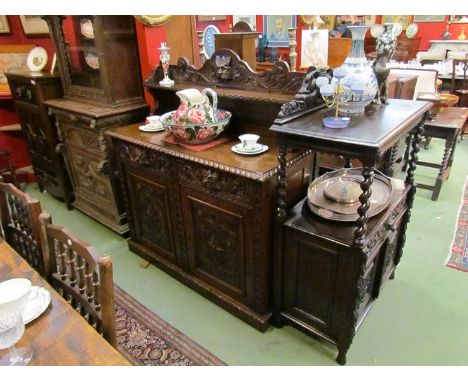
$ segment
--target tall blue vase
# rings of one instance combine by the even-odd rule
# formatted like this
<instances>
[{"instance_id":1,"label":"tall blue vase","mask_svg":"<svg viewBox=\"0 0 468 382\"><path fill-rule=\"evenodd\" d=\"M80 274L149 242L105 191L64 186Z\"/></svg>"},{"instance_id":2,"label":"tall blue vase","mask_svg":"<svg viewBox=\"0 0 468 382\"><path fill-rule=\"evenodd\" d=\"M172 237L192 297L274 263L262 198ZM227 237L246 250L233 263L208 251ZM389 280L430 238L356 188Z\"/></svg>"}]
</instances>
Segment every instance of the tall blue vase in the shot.
<instances>
[{"instance_id":1,"label":"tall blue vase","mask_svg":"<svg viewBox=\"0 0 468 382\"><path fill-rule=\"evenodd\" d=\"M351 51L342 66L346 69L347 75L343 78L342 83L352 89L352 96L346 103L340 106L340 112L349 115L363 114L366 106L372 102L377 92L378 88L377 80L372 68L365 55L364 48L364 41L365 35L369 27L367 26L348 26L352 33L352 46Z\"/></svg>"}]
</instances>

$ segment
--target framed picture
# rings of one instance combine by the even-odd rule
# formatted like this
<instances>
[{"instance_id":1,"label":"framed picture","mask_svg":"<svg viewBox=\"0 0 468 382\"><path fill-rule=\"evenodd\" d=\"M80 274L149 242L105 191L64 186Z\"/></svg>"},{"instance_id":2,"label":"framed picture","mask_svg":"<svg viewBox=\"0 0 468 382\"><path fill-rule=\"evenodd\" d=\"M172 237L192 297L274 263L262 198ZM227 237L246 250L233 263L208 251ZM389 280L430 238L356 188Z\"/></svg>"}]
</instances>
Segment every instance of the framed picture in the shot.
<instances>
[{"instance_id":1,"label":"framed picture","mask_svg":"<svg viewBox=\"0 0 468 382\"><path fill-rule=\"evenodd\" d=\"M227 18L227 16L225 15L199 15L198 18L199 21L209 21L222 20L226 20Z\"/></svg>"},{"instance_id":2,"label":"framed picture","mask_svg":"<svg viewBox=\"0 0 468 382\"><path fill-rule=\"evenodd\" d=\"M391 23L400 23L402 26L404 31L405 30L409 24L410 15L383 15L382 20L382 24Z\"/></svg>"},{"instance_id":3,"label":"framed picture","mask_svg":"<svg viewBox=\"0 0 468 382\"><path fill-rule=\"evenodd\" d=\"M48 34L49 30L46 22L38 16L34 15L24 15L20 17L21 22L25 35L31 35Z\"/></svg>"},{"instance_id":4,"label":"framed picture","mask_svg":"<svg viewBox=\"0 0 468 382\"><path fill-rule=\"evenodd\" d=\"M445 15L414 15L413 18L413 22L444 22L445 20Z\"/></svg>"},{"instance_id":5,"label":"framed picture","mask_svg":"<svg viewBox=\"0 0 468 382\"><path fill-rule=\"evenodd\" d=\"M263 26L264 34L266 34L269 42L268 45L270 47L289 47L288 28L296 27L296 15L265 15L263 21L264 25Z\"/></svg>"},{"instance_id":6,"label":"framed picture","mask_svg":"<svg viewBox=\"0 0 468 382\"><path fill-rule=\"evenodd\" d=\"M450 15L449 18L449 22L454 23L468 23L468 16L464 15Z\"/></svg>"},{"instance_id":7,"label":"framed picture","mask_svg":"<svg viewBox=\"0 0 468 382\"><path fill-rule=\"evenodd\" d=\"M244 21L248 23L251 27L253 31L256 31L256 15L233 15L233 25L240 21Z\"/></svg>"},{"instance_id":8,"label":"framed picture","mask_svg":"<svg viewBox=\"0 0 468 382\"><path fill-rule=\"evenodd\" d=\"M330 30L334 29L335 20L335 16L325 15L327 16L305 15L301 15L300 14L299 19L302 24L310 29L312 29L314 25L314 23L317 23L317 27L320 28L326 28ZM316 22L320 20L324 22Z\"/></svg>"},{"instance_id":9,"label":"framed picture","mask_svg":"<svg viewBox=\"0 0 468 382\"><path fill-rule=\"evenodd\" d=\"M301 68L307 68L311 66L322 68L327 66L328 56L328 29L310 29L306 30L302 30L301 51Z\"/></svg>"},{"instance_id":10,"label":"framed picture","mask_svg":"<svg viewBox=\"0 0 468 382\"><path fill-rule=\"evenodd\" d=\"M0 15L0 33L9 33L10 31L9 25L8 22L7 16L3 15Z\"/></svg>"}]
</instances>

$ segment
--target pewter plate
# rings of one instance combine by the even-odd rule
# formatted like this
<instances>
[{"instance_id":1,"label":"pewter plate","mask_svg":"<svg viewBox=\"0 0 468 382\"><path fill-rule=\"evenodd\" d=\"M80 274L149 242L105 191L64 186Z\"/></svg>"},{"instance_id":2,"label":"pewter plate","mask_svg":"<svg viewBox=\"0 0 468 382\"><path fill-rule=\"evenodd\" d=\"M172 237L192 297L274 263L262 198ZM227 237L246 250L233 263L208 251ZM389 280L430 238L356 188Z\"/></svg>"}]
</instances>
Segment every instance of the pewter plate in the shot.
<instances>
[{"instance_id":1,"label":"pewter plate","mask_svg":"<svg viewBox=\"0 0 468 382\"><path fill-rule=\"evenodd\" d=\"M361 167L351 169L343 169L327 173L317 179L309 185L308 194L308 205L310 210L315 214L329 220L348 222L355 222L359 217L357 210L361 204L359 198L362 192L360 188L360 184L363 180ZM392 193L392 187L391 180L379 172L375 171L374 181L371 187L372 194L369 200L370 206L366 216L372 217L380 213L387 207L390 202Z\"/></svg>"}]
</instances>

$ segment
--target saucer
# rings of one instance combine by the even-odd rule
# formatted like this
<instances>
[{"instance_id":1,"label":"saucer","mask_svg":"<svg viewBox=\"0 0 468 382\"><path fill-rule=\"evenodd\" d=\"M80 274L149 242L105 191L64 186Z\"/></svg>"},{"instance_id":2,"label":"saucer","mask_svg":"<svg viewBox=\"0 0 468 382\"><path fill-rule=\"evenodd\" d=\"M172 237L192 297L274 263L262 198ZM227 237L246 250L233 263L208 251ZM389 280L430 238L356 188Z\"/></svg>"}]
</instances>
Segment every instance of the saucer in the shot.
<instances>
[{"instance_id":1,"label":"saucer","mask_svg":"<svg viewBox=\"0 0 468 382\"><path fill-rule=\"evenodd\" d=\"M139 130L146 132L157 132L164 131L164 128L162 124L160 126L154 127L148 127L150 126L148 123L147 125L143 125L139 126Z\"/></svg>"},{"instance_id":2,"label":"saucer","mask_svg":"<svg viewBox=\"0 0 468 382\"><path fill-rule=\"evenodd\" d=\"M40 287L36 286L32 286L30 292L29 299L24 308L22 314L24 325L29 323L41 315L47 308L51 301L51 297L50 293L47 289Z\"/></svg>"},{"instance_id":3,"label":"saucer","mask_svg":"<svg viewBox=\"0 0 468 382\"><path fill-rule=\"evenodd\" d=\"M256 155L267 151L268 150L268 146L260 144L257 144L258 148L254 150L246 150L242 149L242 143L240 143L233 146L232 146L231 150L236 153L238 154L245 155Z\"/></svg>"}]
</instances>

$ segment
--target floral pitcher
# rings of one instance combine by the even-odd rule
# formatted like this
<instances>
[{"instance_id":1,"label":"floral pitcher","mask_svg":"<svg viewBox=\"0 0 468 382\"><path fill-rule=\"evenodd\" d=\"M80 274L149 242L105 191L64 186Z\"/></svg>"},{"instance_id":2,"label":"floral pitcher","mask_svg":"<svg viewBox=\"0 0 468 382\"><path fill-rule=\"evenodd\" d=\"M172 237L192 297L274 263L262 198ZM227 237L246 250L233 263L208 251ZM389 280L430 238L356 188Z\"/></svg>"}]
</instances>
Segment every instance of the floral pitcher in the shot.
<instances>
[{"instance_id":1,"label":"floral pitcher","mask_svg":"<svg viewBox=\"0 0 468 382\"><path fill-rule=\"evenodd\" d=\"M174 115L174 120L182 125L193 124L203 124L216 122L217 96L216 92L208 87L201 92L192 88L179 91L175 94L180 98L181 103ZM210 102L207 94L210 94L212 98L212 105Z\"/></svg>"}]
</instances>

